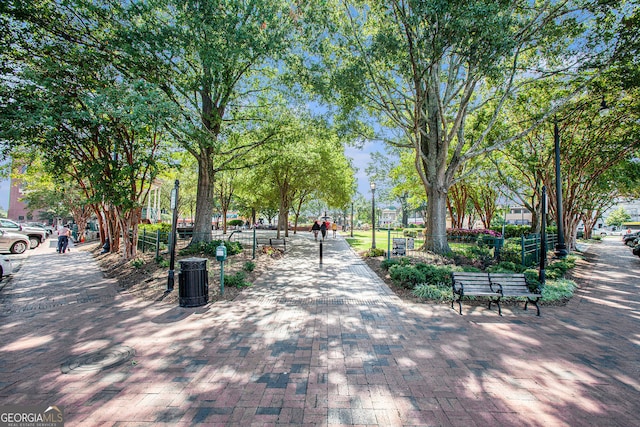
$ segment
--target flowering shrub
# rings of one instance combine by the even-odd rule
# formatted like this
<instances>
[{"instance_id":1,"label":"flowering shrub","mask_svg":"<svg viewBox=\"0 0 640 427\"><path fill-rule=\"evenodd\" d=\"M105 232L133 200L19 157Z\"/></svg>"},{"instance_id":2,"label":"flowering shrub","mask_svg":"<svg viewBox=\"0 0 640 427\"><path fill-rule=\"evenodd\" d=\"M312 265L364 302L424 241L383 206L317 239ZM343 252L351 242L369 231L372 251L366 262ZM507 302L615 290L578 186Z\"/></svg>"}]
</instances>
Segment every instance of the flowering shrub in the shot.
<instances>
[{"instance_id":1,"label":"flowering shrub","mask_svg":"<svg viewBox=\"0 0 640 427\"><path fill-rule=\"evenodd\" d=\"M447 235L451 237L469 237L472 241L480 235L487 235L493 237L502 237L501 233L493 230L487 229L447 229Z\"/></svg>"}]
</instances>

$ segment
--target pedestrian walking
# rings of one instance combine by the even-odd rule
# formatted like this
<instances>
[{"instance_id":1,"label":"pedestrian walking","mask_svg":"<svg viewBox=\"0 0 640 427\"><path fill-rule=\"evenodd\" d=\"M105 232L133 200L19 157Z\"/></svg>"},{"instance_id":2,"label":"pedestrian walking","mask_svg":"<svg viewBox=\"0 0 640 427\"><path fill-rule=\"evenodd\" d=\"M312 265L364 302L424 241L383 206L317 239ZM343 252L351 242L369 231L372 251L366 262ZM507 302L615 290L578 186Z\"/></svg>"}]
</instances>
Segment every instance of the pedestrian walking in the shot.
<instances>
[{"instance_id":1,"label":"pedestrian walking","mask_svg":"<svg viewBox=\"0 0 640 427\"><path fill-rule=\"evenodd\" d=\"M327 223L323 221L321 225L320 224L320 229L322 236L322 240L324 240L326 236L327 230Z\"/></svg>"},{"instance_id":2,"label":"pedestrian walking","mask_svg":"<svg viewBox=\"0 0 640 427\"><path fill-rule=\"evenodd\" d=\"M336 223L334 223L336 222L332 223L332 228L333 236L334 240L337 236L337 229L338 227Z\"/></svg>"},{"instance_id":3,"label":"pedestrian walking","mask_svg":"<svg viewBox=\"0 0 640 427\"><path fill-rule=\"evenodd\" d=\"M69 239L71 235L71 231L68 225L64 225L58 229L58 238L57 253L66 253L69 242Z\"/></svg>"},{"instance_id":4,"label":"pedestrian walking","mask_svg":"<svg viewBox=\"0 0 640 427\"><path fill-rule=\"evenodd\" d=\"M314 235L315 240L317 241L318 239L318 232L319 232L321 228L319 222L318 224L318 220L316 220L312 226L310 231L312 231Z\"/></svg>"}]
</instances>

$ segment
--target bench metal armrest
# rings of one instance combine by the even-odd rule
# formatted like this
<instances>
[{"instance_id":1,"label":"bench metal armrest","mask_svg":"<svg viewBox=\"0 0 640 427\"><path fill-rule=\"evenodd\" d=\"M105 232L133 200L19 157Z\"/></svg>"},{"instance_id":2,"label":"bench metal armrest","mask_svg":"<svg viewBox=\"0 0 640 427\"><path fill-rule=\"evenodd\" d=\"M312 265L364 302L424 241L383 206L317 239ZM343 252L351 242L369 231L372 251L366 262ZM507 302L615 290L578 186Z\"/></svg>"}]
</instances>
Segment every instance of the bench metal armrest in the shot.
<instances>
[{"instance_id":1,"label":"bench metal armrest","mask_svg":"<svg viewBox=\"0 0 640 427\"><path fill-rule=\"evenodd\" d=\"M501 295L503 295L503 289L502 284L501 284L498 282L493 282L491 280L489 285L491 290L500 294ZM495 289L494 288L495 285L497 288L497 290Z\"/></svg>"}]
</instances>

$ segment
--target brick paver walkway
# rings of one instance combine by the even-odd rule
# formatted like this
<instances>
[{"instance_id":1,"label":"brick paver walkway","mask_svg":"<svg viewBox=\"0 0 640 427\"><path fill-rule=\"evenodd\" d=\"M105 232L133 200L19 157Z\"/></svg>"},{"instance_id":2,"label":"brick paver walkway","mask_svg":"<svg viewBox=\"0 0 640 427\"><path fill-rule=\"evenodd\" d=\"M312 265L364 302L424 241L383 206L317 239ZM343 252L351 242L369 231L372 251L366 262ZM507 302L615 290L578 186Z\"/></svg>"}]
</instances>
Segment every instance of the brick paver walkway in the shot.
<instances>
[{"instance_id":1,"label":"brick paver walkway","mask_svg":"<svg viewBox=\"0 0 640 427\"><path fill-rule=\"evenodd\" d=\"M504 307L502 318L485 307L465 305L462 317L448 305L412 304L399 300L340 239L324 242L322 266L318 261L318 246L305 234L292 238L288 255L237 300L190 309L141 301L125 293L118 293L114 281L103 278L89 254L78 250L59 256L50 246L36 249L11 281L0 292L0 404L44 404L65 406L66 426L251 425L492 426L640 426L640 302L637 273L640 260L616 239L592 247L596 262L582 274L580 291L567 307L542 307L542 317L518 307Z\"/></svg>"}]
</instances>

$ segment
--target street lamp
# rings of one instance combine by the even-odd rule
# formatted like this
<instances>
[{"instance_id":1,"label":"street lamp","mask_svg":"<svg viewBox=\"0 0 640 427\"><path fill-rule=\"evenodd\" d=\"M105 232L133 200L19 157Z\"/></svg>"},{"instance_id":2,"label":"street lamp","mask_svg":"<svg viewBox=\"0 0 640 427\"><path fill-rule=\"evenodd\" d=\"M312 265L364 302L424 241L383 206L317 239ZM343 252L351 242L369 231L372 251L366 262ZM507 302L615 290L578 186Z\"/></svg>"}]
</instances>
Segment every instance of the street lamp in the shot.
<instances>
[{"instance_id":1,"label":"street lamp","mask_svg":"<svg viewBox=\"0 0 640 427\"><path fill-rule=\"evenodd\" d=\"M370 185L371 190L372 194L372 244L371 248L376 250L375 235L375 190L376 186L375 182L371 182Z\"/></svg>"},{"instance_id":2,"label":"street lamp","mask_svg":"<svg viewBox=\"0 0 640 427\"><path fill-rule=\"evenodd\" d=\"M557 119L554 122L554 140L555 162L556 197L557 229L558 238L554 253L556 257L562 259L567 257L568 253L565 243L563 222L562 201L562 188L560 164L560 140Z\"/></svg>"},{"instance_id":3,"label":"street lamp","mask_svg":"<svg viewBox=\"0 0 640 427\"><path fill-rule=\"evenodd\" d=\"M354 217L354 204L352 201L351 206L351 212L350 231L350 237L354 238L353 237Z\"/></svg>"}]
</instances>

